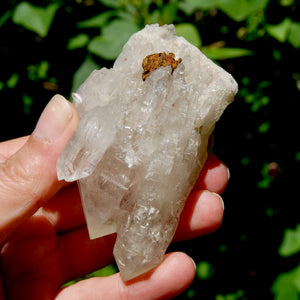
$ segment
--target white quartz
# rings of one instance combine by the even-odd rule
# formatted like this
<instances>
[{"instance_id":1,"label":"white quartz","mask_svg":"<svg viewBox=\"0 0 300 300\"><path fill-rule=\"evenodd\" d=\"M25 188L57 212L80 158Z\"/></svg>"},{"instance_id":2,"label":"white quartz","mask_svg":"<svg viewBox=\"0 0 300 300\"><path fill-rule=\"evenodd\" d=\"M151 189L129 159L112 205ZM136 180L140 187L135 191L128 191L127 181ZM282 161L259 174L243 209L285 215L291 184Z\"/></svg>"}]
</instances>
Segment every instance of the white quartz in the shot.
<instances>
[{"instance_id":1,"label":"white quartz","mask_svg":"<svg viewBox=\"0 0 300 300\"><path fill-rule=\"evenodd\" d=\"M112 69L95 70L72 97L82 120L57 162L57 173L60 180L72 181L79 180L80 191L89 233L92 239L112 233L117 231L117 239L114 249L115 258L124 280L129 280L151 269L160 263L175 233L179 217L187 197L192 188L207 157L207 144L216 122L237 92L237 85L231 75L226 72L202 54L200 50L181 37L176 37L174 25L148 25L142 30L133 35L126 44ZM142 62L147 55L161 52L174 53L176 59L183 59L173 73L170 65L153 71L143 82L142 77Z\"/></svg>"}]
</instances>

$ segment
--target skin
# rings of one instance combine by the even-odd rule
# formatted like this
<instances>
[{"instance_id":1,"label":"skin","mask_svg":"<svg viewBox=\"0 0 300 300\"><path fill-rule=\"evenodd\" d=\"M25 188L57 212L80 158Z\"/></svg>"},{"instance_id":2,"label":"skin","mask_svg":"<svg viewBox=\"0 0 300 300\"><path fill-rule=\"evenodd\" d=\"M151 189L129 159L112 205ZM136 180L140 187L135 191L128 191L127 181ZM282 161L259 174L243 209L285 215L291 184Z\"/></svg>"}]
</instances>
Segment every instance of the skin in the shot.
<instances>
[{"instance_id":1,"label":"skin","mask_svg":"<svg viewBox=\"0 0 300 300\"><path fill-rule=\"evenodd\" d=\"M89 240L77 185L58 181L56 175L56 162L60 154L79 122L79 117L73 105L60 96L55 96L45 109L32 135L0 143L0 232L2 285L0 285L0 299L61 299L169 299L179 294L192 282L195 275L195 266L193 260L185 254L179 252L167 254L160 266L133 280L123 283L119 273L107 277L83 280L72 286L62 289L63 283L98 269L113 262L112 250L116 236L112 235L94 240ZM222 223L224 208L223 200L219 195L225 188L229 178L227 168L215 155L209 154L208 159L195 186L186 203L174 240L181 240L193 238L209 233L217 229Z\"/></svg>"}]
</instances>

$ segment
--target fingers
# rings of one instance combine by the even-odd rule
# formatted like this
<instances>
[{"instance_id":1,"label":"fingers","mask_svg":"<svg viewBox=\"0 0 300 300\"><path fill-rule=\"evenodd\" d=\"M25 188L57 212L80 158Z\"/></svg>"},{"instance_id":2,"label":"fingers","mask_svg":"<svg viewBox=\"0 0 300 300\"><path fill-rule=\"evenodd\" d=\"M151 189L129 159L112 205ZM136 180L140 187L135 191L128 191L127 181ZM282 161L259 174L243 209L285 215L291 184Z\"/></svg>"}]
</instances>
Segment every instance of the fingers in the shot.
<instances>
[{"instance_id":1,"label":"fingers","mask_svg":"<svg viewBox=\"0 0 300 300\"><path fill-rule=\"evenodd\" d=\"M63 258L63 264L64 268L63 272L65 275L65 282L92 272L109 264L113 263L113 248L115 243L116 235L112 234L98 239L90 240L86 226L67 233L59 237L58 251L59 257Z\"/></svg>"},{"instance_id":2,"label":"fingers","mask_svg":"<svg viewBox=\"0 0 300 300\"><path fill-rule=\"evenodd\" d=\"M228 182L229 178L229 170L224 163L219 160L214 154L208 152L208 157L206 162L194 187L194 190L208 190L220 194L224 191Z\"/></svg>"},{"instance_id":3,"label":"fingers","mask_svg":"<svg viewBox=\"0 0 300 300\"><path fill-rule=\"evenodd\" d=\"M98 278L93 278L79 282L76 284L60 291L57 295L56 300L73 299L129 299L134 300L145 299L171 299L180 293L191 284L195 274L195 266L192 260L186 255L182 253L172 253L167 255L161 265L147 273L133 280L124 283L121 278L119 273L108 277Z\"/></svg>"},{"instance_id":4,"label":"fingers","mask_svg":"<svg viewBox=\"0 0 300 300\"><path fill-rule=\"evenodd\" d=\"M13 155L8 158L4 163L0 164L0 189L1 211L3 217L0 221L0 242L1 244L15 228L30 216L48 199L56 192L61 185L57 180L56 173L56 162L61 152L74 131L79 121L79 117L73 105L61 96L57 95L49 102L41 116L33 133L22 147Z\"/></svg>"},{"instance_id":5,"label":"fingers","mask_svg":"<svg viewBox=\"0 0 300 300\"><path fill-rule=\"evenodd\" d=\"M190 195L181 214L180 221L175 238L177 240L181 240L203 235L216 230L221 224L223 219L224 205L222 198L218 194L204 190L205 191L193 191ZM75 229L84 225L85 224L85 220L77 184L72 184L72 185L65 187L41 208L40 208L36 214L46 217L55 228L58 233L61 233Z\"/></svg>"},{"instance_id":6,"label":"fingers","mask_svg":"<svg viewBox=\"0 0 300 300\"><path fill-rule=\"evenodd\" d=\"M223 219L224 209L224 204L222 198L218 194L207 191L196 191L191 193L180 216L180 220L178 226L174 239L175 240L184 240L194 238L206 234L210 233L214 231L219 228L222 223Z\"/></svg>"},{"instance_id":7,"label":"fingers","mask_svg":"<svg viewBox=\"0 0 300 300\"><path fill-rule=\"evenodd\" d=\"M62 189L49 201L42 207L37 211L36 215L41 215L47 218L50 222L55 228L58 233L69 231L82 226L86 223L84 215L77 183L76 182L72 184L67 186Z\"/></svg>"},{"instance_id":8,"label":"fingers","mask_svg":"<svg viewBox=\"0 0 300 300\"><path fill-rule=\"evenodd\" d=\"M115 235L111 235L91 241L89 238L86 227L82 227L65 233L59 236L59 245L60 256L65 258L69 269L73 271L67 279L69 280L98 269L112 262L113 257L112 252L115 240ZM196 191L191 194L181 215L179 224L175 235L174 240L185 240L209 233L217 229L221 224L223 219L224 205L222 199L217 194L206 191Z\"/></svg>"},{"instance_id":9,"label":"fingers","mask_svg":"<svg viewBox=\"0 0 300 300\"><path fill-rule=\"evenodd\" d=\"M192 193L189 196L180 217L179 225L174 238L176 240L182 240L194 238L214 231L219 228L223 221L224 207L224 203L220 195L225 189L229 179L229 171L225 164L219 160L216 156L209 152L207 160L193 189Z\"/></svg>"},{"instance_id":10,"label":"fingers","mask_svg":"<svg viewBox=\"0 0 300 300\"><path fill-rule=\"evenodd\" d=\"M193 190L188 200L182 213L181 220L178 230L180 232L187 231L184 235L179 234L177 239L183 239L190 238L213 231L220 226L222 221L224 205L222 200L218 196L213 193L219 193L225 189L229 178L227 167L213 154L209 154L208 159ZM83 211L77 184L73 184L65 188L55 195L55 197L48 202L38 212L47 217L59 233L67 231L83 225L85 222ZM200 191L204 189L209 189L212 193ZM206 217L206 213L211 216L210 220ZM204 216L198 214L200 210Z\"/></svg>"}]
</instances>

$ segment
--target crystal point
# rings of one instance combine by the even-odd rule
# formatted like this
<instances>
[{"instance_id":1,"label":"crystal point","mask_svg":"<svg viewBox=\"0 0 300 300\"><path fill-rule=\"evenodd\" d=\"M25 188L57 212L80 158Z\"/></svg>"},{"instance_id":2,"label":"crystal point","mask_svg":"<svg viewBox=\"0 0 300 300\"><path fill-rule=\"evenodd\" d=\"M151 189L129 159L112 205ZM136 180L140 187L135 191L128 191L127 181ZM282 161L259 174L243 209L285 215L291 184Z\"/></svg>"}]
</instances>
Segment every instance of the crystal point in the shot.
<instances>
[{"instance_id":1,"label":"crystal point","mask_svg":"<svg viewBox=\"0 0 300 300\"><path fill-rule=\"evenodd\" d=\"M237 85L231 75L216 65L182 37L176 37L174 25L159 26L156 24L147 26L142 30L133 35L125 45L122 52L116 60L112 69L94 70L73 96L75 105L81 117L80 123L58 160L57 167L58 178L68 181L78 180L85 215L90 236L94 239L117 231L117 238L114 250L114 255L124 280L129 280L151 269L160 263L175 233L180 215L186 199L194 184L206 160L208 139L224 110L233 99L237 91Z\"/></svg>"}]
</instances>

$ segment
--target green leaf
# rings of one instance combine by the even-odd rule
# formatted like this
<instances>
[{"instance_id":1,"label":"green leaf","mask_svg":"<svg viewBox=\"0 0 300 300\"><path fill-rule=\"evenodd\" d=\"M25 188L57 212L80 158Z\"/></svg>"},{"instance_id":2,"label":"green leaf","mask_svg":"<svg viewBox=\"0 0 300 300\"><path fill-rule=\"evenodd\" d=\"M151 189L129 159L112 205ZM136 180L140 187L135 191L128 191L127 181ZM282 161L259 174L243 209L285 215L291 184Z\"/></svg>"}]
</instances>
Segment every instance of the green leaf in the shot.
<instances>
[{"instance_id":1,"label":"green leaf","mask_svg":"<svg viewBox=\"0 0 300 300\"><path fill-rule=\"evenodd\" d=\"M295 271L293 283L296 288L299 294L300 292L300 267L299 265L296 269L295 267Z\"/></svg>"},{"instance_id":2,"label":"green leaf","mask_svg":"<svg viewBox=\"0 0 300 300\"><path fill-rule=\"evenodd\" d=\"M114 20L105 27L103 28L102 35L94 38L88 45L88 49L90 52L108 60L114 60L120 53L124 45L132 34L139 30L136 24L123 20Z\"/></svg>"},{"instance_id":3,"label":"green leaf","mask_svg":"<svg viewBox=\"0 0 300 300\"><path fill-rule=\"evenodd\" d=\"M275 280L272 286L271 291L274 295L274 299L277 300L298 300L299 298L299 292L297 288L297 284L299 283L300 275L299 277L300 273L299 270L300 270L299 266L294 269L288 272L279 274Z\"/></svg>"},{"instance_id":4,"label":"green leaf","mask_svg":"<svg viewBox=\"0 0 300 300\"><path fill-rule=\"evenodd\" d=\"M32 103L33 105L33 100L29 95L25 94L23 95L22 96L23 105L24 113L26 115L30 114L30 110Z\"/></svg>"},{"instance_id":5,"label":"green leaf","mask_svg":"<svg viewBox=\"0 0 300 300\"><path fill-rule=\"evenodd\" d=\"M258 130L259 133L265 133L270 129L270 125L271 126L269 121L267 121L263 122L263 123L259 125Z\"/></svg>"},{"instance_id":6,"label":"green leaf","mask_svg":"<svg viewBox=\"0 0 300 300\"><path fill-rule=\"evenodd\" d=\"M300 46L300 23L292 22L290 27L290 31L288 36L288 40L290 44L294 46L295 48L299 48Z\"/></svg>"},{"instance_id":7,"label":"green leaf","mask_svg":"<svg viewBox=\"0 0 300 300\"><path fill-rule=\"evenodd\" d=\"M77 25L78 28L100 28L104 26L111 17L115 15L115 12L113 11L106 11L96 16L86 20L79 22Z\"/></svg>"},{"instance_id":8,"label":"green leaf","mask_svg":"<svg viewBox=\"0 0 300 300\"><path fill-rule=\"evenodd\" d=\"M117 270L114 265L111 264L96 271L86 275L81 278L74 280L68 282L63 285L62 287L66 287L72 285L81 280L82 280L94 277L103 277L112 275L116 273L117 271Z\"/></svg>"},{"instance_id":9,"label":"green leaf","mask_svg":"<svg viewBox=\"0 0 300 300\"><path fill-rule=\"evenodd\" d=\"M272 178L270 177L266 177L264 178L260 181L257 183L257 187L261 189L268 189L270 187L272 180Z\"/></svg>"},{"instance_id":10,"label":"green leaf","mask_svg":"<svg viewBox=\"0 0 300 300\"><path fill-rule=\"evenodd\" d=\"M109 265L90 274L86 276L86 278L95 277L104 277L112 275L116 273L117 271L113 264Z\"/></svg>"},{"instance_id":11,"label":"green leaf","mask_svg":"<svg viewBox=\"0 0 300 300\"><path fill-rule=\"evenodd\" d=\"M249 50L241 48L226 48L228 47L220 48L208 47L204 47L200 49L206 56L213 60L222 60L229 59L246 56L251 55L253 55L253 52Z\"/></svg>"},{"instance_id":12,"label":"green leaf","mask_svg":"<svg viewBox=\"0 0 300 300\"><path fill-rule=\"evenodd\" d=\"M229 17L238 22L245 20L248 16L254 13L259 10L263 10L266 6L269 0L219 0L219 4L218 7L229 16Z\"/></svg>"},{"instance_id":13,"label":"green leaf","mask_svg":"<svg viewBox=\"0 0 300 300\"><path fill-rule=\"evenodd\" d=\"M42 62L38 65L30 65L27 67L28 77L31 80L36 81L42 79L44 79L43 80L47 78L47 73L49 69L49 63L46 61L40 61Z\"/></svg>"},{"instance_id":14,"label":"green leaf","mask_svg":"<svg viewBox=\"0 0 300 300\"><path fill-rule=\"evenodd\" d=\"M8 88L12 89L16 87L17 84L19 79L19 75L17 73L13 73L11 77L7 80L6 84Z\"/></svg>"},{"instance_id":15,"label":"green leaf","mask_svg":"<svg viewBox=\"0 0 300 300\"><path fill-rule=\"evenodd\" d=\"M287 40L288 34L290 30L291 26L291 19L289 18L285 18L281 23L274 25L267 25L266 28L268 34L276 39L281 42L285 42Z\"/></svg>"},{"instance_id":16,"label":"green leaf","mask_svg":"<svg viewBox=\"0 0 300 300\"><path fill-rule=\"evenodd\" d=\"M89 36L86 34L81 33L81 34L78 35L70 39L68 43L67 48L68 50L72 50L80 48L82 48L87 45L87 44L89 40Z\"/></svg>"},{"instance_id":17,"label":"green leaf","mask_svg":"<svg viewBox=\"0 0 300 300\"><path fill-rule=\"evenodd\" d=\"M27 29L32 31L43 37L47 36L50 27L55 16L56 12L60 5L55 4L51 4L46 7L37 7L27 2L22 2L17 5L13 13L12 19L15 24L18 24L23 26Z\"/></svg>"},{"instance_id":18,"label":"green leaf","mask_svg":"<svg viewBox=\"0 0 300 300\"><path fill-rule=\"evenodd\" d=\"M280 0L280 5L285 6L285 7L290 6L294 4L294 0Z\"/></svg>"},{"instance_id":19,"label":"green leaf","mask_svg":"<svg viewBox=\"0 0 300 300\"><path fill-rule=\"evenodd\" d=\"M270 167L268 163L264 163L261 171L262 179L261 181L257 182L257 187L261 189L265 189L269 188L274 178L270 176ZM268 122L263 123L264 124Z\"/></svg>"},{"instance_id":20,"label":"green leaf","mask_svg":"<svg viewBox=\"0 0 300 300\"><path fill-rule=\"evenodd\" d=\"M219 0L186 0L182 2L179 2L179 7L185 14L190 15L196 10L199 9L209 9L217 6L219 2Z\"/></svg>"},{"instance_id":21,"label":"green leaf","mask_svg":"<svg viewBox=\"0 0 300 300\"><path fill-rule=\"evenodd\" d=\"M294 157L296 162L300 162L300 152L296 152Z\"/></svg>"},{"instance_id":22,"label":"green leaf","mask_svg":"<svg viewBox=\"0 0 300 300\"><path fill-rule=\"evenodd\" d=\"M279 254L284 257L290 256L300 251L300 224L298 224L295 230L291 229L287 229L285 230L282 243L279 248Z\"/></svg>"},{"instance_id":23,"label":"green leaf","mask_svg":"<svg viewBox=\"0 0 300 300\"><path fill-rule=\"evenodd\" d=\"M202 280L206 280L210 278L214 273L215 269L214 268L209 262L205 261L202 261L197 264L196 271L197 277Z\"/></svg>"},{"instance_id":24,"label":"green leaf","mask_svg":"<svg viewBox=\"0 0 300 300\"><path fill-rule=\"evenodd\" d=\"M245 293L244 290L239 290L235 293L231 293L223 295L219 294L216 295L215 300L234 300L245 299L244 297Z\"/></svg>"},{"instance_id":25,"label":"green leaf","mask_svg":"<svg viewBox=\"0 0 300 300\"><path fill-rule=\"evenodd\" d=\"M99 66L88 56L84 61L79 68L75 73L73 77L73 79L71 91L74 92L75 92L89 75L93 70L98 69L99 69Z\"/></svg>"},{"instance_id":26,"label":"green leaf","mask_svg":"<svg viewBox=\"0 0 300 300\"><path fill-rule=\"evenodd\" d=\"M209 9L214 7L218 8L228 15L232 19L239 22L244 20L250 15L255 12L259 10L263 10L266 6L269 0L210 0L186 0L179 4L180 9L188 15L192 13L197 9Z\"/></svg>"},{"instance_id":27,"label":"green leaf","mask_svg":"<svg viewBox=\"0 0 300 300\"><path fill-rule=\"evenodd\" d=\"M165 24L170 24L175 22L177 18L178 6L177 2L170 2L162 6L161 12L160 14L161 22Z\"/></svg>"},{"instance_id":28,"label":"green leaf","mask_svg":"<svg viewBox=\"0 0 300 300\"><path fill-rule=\"evenodd\" d=\"M11 10L9 10L5 12L0 18L0 27L10 18L12 13Z\"/></svg>"},{"instance_id":29,"label":"green leaf","mask_svg":"<svg viewBox=\"0 0 300 300\"><path fill-rule=\"evenodd\" d=\"M99 2L100 2L106 6L114 8L118 8L120 5L120 1L118 0L99 0Z\"/></svg>"},{"instance_id":30,"label":"green leaf","mask_svg":"<svg viewBox=\"0 0 300 300\"><path fill-rule=\"evenodd\" d=\"M193 299L195 295L195 290L191 288L187 290L186 295L188 299Z\"/></svg>"},{"instance_id":31,"label":"green leaf","mask_svg":"<svg viewBox=\"0 0 300 300\"><path fill-rule=\"evenodd\" d=\"M183 36L186 40L195 46L199 48L201 45L201 40L199 32L195 26L189 23L184 23L176 25L175 26L176 30L176 34L179 36Z\"/></svg>"}]
</instances>

